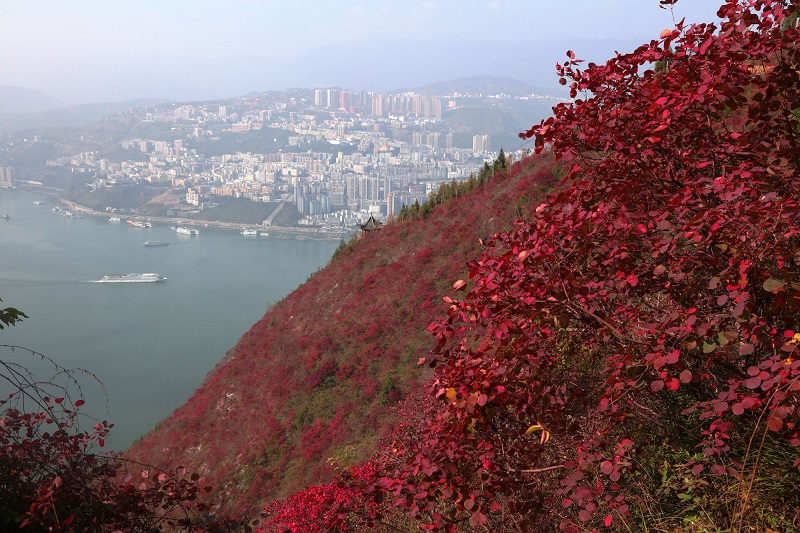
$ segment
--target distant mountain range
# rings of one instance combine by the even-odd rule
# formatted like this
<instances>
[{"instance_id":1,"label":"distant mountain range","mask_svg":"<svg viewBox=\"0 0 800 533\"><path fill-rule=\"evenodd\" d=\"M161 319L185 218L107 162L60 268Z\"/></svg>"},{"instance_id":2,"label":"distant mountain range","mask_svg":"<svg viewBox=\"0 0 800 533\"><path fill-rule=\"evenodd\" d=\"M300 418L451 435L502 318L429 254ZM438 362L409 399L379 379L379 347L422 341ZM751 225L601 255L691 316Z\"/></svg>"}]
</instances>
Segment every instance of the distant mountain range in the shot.
<instances>
[{"instance_id":1,"label":"distant mountain range","mask_svg":"<svg viewBox=\"0 0 800 533\"><path fill-rule=\"evenodd\" d=\"M68 105L37 91L16 86L0 86L0 133L13 131L51 127L75 127L101 120L109 115L123 110L168 102L170 100L155 98L146 98L117 102L94 103L77 105Z\"/></svg>"},{"instance_id":2,"label":"distant mountain range","mask_svg":"<svg viewBox=\"0 0 800 533\"><path fill-rule=\"evenodd\" d=\"M401 92L410 91L428 95L451 95L456 93L478 95L476 94L491 95L503 93L512 96L524 96L533 94L544 95L553 95L559 92L555 89L536 86L514 78L485 75L459 78L449 81L436 82L413 89L399 89L391 92Z\"/></svg>"},{"instance_id":3,"label":"distant mountain range","mask_svg":"<svg viewBox=\"0 0 800 533\"><path fill-rule=\"evenodd\" d=\"M109 115L126 109L166 103L171 100L158 98L146 98L116 102L95 103L76 105L68 105L37 91L16 86L1 86L0 91L0 132L6 132L47 127L76 127L100 120ZM488 95L503 93L514 96L520 96L533 94L544 95L551 95L559 93L555 89L540 87L513 78L485 75L479 76L464 77L448 81L441 81L414 88L396 89L387 93L395 93L411 91L427 95L478 94ZM518 128L516 126L510 130L515 136Z\"/></svg>"},{"instance_id":4,"label":"distant mountain range","mask_svg":"<svg viewBox=\"0 0 800 533\"><path fill-rule=\"evenodd\" d=\"M44 111L60 107L64 107L65 104L49 96L37 91L18 86L0 86L0 113L30 113Z\"/></svg>"}]
</instances>

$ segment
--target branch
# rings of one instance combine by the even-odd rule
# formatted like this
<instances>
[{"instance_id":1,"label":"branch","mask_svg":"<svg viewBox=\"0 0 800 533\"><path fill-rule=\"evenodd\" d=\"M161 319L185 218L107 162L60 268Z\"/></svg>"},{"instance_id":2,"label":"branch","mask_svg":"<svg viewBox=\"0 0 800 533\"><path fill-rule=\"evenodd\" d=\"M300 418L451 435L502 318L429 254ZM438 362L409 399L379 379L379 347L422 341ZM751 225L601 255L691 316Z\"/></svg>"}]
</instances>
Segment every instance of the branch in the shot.
<instances>
[{"instance_id":1,"label":"branch","mask_svg":"<svg viewBox=\"0 0 800 533\"><path fill-rule=\"evenodd\" d=\"M515 473L538 473L560 469L567 468L563 463L558 465L554 465L546 467L542 467L533 469L522 469L518 470L514 469L507 469L508 472Z\"/></svg>"}]
</instances>

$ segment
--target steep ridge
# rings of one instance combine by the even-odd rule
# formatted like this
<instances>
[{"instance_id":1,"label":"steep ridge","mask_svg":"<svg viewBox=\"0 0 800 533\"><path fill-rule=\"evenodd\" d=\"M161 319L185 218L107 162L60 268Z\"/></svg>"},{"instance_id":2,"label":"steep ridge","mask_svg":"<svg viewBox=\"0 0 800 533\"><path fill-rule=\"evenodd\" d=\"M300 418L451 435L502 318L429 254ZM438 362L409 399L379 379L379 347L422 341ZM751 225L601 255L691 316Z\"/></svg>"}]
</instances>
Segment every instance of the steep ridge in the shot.
<instances>
[{"instance_id":1,"label":"steep ridge","mask_svg":"<svg viewBox=\"0 0 800 533\"><path fill-rule=\"evenodd\" d=\"M128 451L131 458L166 468L181 466L200 473L213 488L213 498L223 512L244 512L275 498L283 497L307 486L331 478L330 458L343 465L357 464L372 453L379 438L393 427L392 407L426 381L431 371L416 364L435 344L426 327L446 309L441 297L452 292L452 283L465 275L466 261L478 255L482 239L511 227L513 220L530 212L556 183L551 160L541 157L525 159L494 175L487 166L482 173L488 178L480 187L431 209L421 208L416 216L392 222L379 231L341 248L330 264L275 306L240 339L190 399Z\"/></svg>"}]
</instances>

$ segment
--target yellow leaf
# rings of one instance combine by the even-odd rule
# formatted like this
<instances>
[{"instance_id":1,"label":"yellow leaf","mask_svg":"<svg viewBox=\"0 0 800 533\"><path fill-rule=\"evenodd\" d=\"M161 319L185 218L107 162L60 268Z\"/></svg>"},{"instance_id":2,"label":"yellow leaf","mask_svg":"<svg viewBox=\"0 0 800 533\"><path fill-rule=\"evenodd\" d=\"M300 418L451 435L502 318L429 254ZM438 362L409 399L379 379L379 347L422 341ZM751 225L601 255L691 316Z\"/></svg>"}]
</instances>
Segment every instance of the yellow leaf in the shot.
<instances>
[{"instance_id":1,"label":"yellow leaf","mask_svg":"<svg viewBox=\"0 0 800 533\"><path fill-rule=\"evenodd\" d=\"M454 399L456 395L456 391L455 389L451 387L452 388L448 388L446 392L446 397L451 400L453 400Z\"/></svg>"},{"instance_id":2,"label":"yellow leaf","mask_svg":"<svg viewBox=\"0 0 800 533\"><path fill-rule=\"evenodd\" d=\"M531 426L526 430L525 434L527 435L532 433L536 431L541 431L540 440L540 444L544 444L550 440L551 434L548 430L545 429L542 425L537 423L537 424Z\"/></svg>"},{"instance_id":3,"label":"yellow leaf","mask_svg":"<svg viewBox=\"0 0 800 533\"><path fill-rule=\"evenodd\" d=\"M526 431L525 434L527 435L535 431L543 429L541 425L537 424L537 425L530 426Z\"/></svg>"}]
</instances>

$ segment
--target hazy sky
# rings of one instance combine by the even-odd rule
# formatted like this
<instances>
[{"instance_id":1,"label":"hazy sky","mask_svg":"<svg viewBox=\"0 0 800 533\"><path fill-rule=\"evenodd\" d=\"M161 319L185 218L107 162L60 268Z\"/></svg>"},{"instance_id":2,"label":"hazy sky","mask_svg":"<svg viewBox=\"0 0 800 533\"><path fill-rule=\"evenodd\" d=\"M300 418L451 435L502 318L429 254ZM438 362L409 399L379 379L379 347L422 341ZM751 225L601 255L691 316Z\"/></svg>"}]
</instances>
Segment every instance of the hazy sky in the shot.
<instances>
[{"instance_id":1,"label":"hazy sky","mask_svg":"<svg viewBox=\"0 0 800 533\"><path fill-rule=\"evenodd\" d=\"M580 57L602 61L612 50L629 51L672 25L672 13L659 8L658 0L393 0L0 0L0 85L17 85L40 91L68 103L156 96L179 99L233 96L255 91L300 86L337 85L354 89L381 90L415 86L467 75L494 74L542 84L556 81L551 71L539 72L541 64L551 65L562 58L567 46L575 49ZM722 0L680 0L674 8L675 14L692 22L712 22Z\"/></svg>"}]
</instances>

